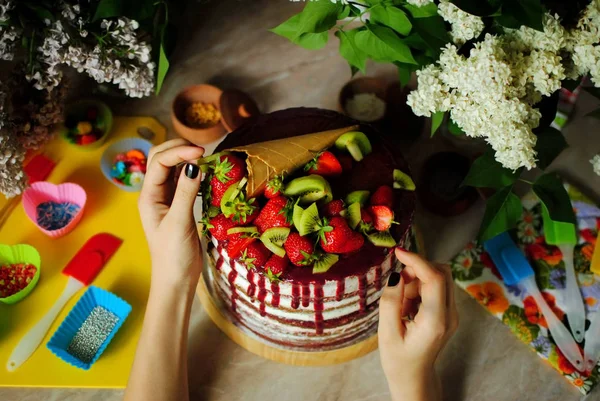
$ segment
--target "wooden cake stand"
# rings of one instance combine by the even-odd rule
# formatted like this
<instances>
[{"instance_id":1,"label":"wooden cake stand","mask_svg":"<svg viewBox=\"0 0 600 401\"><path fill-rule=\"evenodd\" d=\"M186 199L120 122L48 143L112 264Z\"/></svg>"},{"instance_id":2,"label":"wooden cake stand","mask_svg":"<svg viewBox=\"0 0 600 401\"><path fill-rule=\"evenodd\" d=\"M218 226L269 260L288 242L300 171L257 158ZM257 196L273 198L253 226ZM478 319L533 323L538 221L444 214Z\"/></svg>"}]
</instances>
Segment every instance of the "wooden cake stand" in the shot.
<instances>
[{"instance_id":1,"label":"wooden cake stand","mask_svg":"<svg viewBox=\"0 0 600 401\"><path fill-rule=\"evenodd\" d=\"M197 287L197 293L203 307L215 324L233 341L248 351L267 359L286 364L301 366L325 366L343 363L363 356L377 349L378 345L377 334L347 347L333 350L309 352L288 350L272 346L250 336L232 322L228 311L221 308L213 300L205 281L204 272ZM418 250L420 254L425 255L421 233L415 227L414 232Z\"/></svg>"}]
</instances>

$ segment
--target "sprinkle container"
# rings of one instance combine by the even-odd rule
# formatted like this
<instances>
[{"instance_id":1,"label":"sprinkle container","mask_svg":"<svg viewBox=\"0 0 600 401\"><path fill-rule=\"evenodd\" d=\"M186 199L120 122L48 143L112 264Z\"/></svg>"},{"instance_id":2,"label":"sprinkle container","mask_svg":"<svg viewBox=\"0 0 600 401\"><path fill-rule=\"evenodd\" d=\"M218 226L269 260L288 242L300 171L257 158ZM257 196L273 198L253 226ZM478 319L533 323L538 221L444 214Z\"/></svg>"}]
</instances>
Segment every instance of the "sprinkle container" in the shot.
<instances>
[{"instance_id":1,"label":"sprinkle container","mask_svg":"<svg viewBox=\"0 0 600 401\"><path fill-rule=\"evenodd\" d=\"M87 371L99 358L131 312L131 306L125 301L114 294L95 286L90 286L70 312L47 344L47 348L58 357L71 365Z\"/></svg>"},{"instance_id":2,"label":"sprinkle container","mask_svg":"<svg viewBox=\"0 0 600 401\"><path fill-rule=\"evenodd\" d=\"M148 141L138 138L128 138L114 143L107 148L104 152L101 159L101 169L103 174L106 178L108 180L122 190L129 192L139 192L142 186L132 186L126 185L113 179L111 173L115 164L115 160L118 155L134 150L142 151L147 159L149 152L153 145Z\"/></svg>"}]
</instances>

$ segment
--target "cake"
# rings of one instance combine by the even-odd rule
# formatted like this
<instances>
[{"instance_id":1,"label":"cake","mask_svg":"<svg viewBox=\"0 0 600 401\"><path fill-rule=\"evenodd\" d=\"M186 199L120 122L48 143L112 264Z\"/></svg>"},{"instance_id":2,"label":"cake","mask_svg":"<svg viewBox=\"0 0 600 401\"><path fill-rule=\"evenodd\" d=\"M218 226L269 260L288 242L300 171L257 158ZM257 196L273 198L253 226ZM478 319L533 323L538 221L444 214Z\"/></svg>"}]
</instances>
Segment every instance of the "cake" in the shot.
<instances>
[{"instance_id":1,"label":"cake","mask_svg":"<svg viewBox=\"0 0 600 401\"><path fill-rule=\"evenodd\" d=\"M211 297L223 314L245 333L269 345L290 350L319 351L343 348L372 336L377 330L379 300L389 274L400 267L393 253L394 245L410 248L415 200L409 168L401 156L398 147L369 126L362 126L338 113L316 109L296 108L259 116L254 122L243 126L229 135L213 155L201 161L205 176L201 189L203 196L203 222L208 260L203 276Z\"/></svg>"}]
</instances>

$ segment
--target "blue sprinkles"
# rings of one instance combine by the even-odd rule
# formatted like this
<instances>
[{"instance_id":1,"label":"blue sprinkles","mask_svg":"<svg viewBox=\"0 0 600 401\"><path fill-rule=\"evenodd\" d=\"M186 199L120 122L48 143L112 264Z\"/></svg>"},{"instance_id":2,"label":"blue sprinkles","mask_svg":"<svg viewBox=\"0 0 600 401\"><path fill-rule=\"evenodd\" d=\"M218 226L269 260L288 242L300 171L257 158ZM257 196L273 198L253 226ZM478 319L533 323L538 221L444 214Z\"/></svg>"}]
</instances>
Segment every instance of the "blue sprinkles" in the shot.
<instances>
[{"instance_id":1,"label":"blue sprinkles","mask_svg":"<svg viewBox=\"0 0 600 401\"><path fill-rule=\"evenodd\" d=\"M36 209L37 215L37 222L39 226L49 231L60 229L66 226L77 214L81 210L80 206L73 203L59 203L51 201L39 203Z\"/></svg>"}]
</instances>

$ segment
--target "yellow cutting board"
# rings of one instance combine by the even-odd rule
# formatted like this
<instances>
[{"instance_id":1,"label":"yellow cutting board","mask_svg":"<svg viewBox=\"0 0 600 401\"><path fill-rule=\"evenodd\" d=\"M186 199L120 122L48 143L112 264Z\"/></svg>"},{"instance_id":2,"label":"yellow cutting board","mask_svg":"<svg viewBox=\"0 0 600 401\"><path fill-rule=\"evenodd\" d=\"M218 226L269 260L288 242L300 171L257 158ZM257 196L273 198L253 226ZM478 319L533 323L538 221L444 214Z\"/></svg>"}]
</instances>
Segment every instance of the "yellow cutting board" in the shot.
<instances>
[{"instance_id":1,"label":"yellow cutting board","mask_svg":"<svg viewBox=\"0 0 600 401\"><path fill-rule=\"evenodd\" d=\"M105 178L100 169L101 156L106 147L118 140L128 137L137 137L137 127L144 126L150 128L156 135L153 141L156 145L166 139L166 129L152 117L115 117L112 132L103 146L93 151L82 151L59 138L50 143L42 152L58 162L48 180L53 183L73 182L82 186L87 192L87 200L82 220L72 232L62 238L52 239L43 234L26 216L22 204L17 206L0 231L0 243L12 245L22 243L33 245L40 253L42 262L40 280L29 296L15 305L0 304L0 386L75 387L122 388L126 385L142 323L150 282L150 259L137 208L137 199L139 194L122 191ZM46 347L47 342L86 289L76 294L67 304L32 357L13 373L9 373L5 367L10 354L23 335L38 321L53 304L66 285L67 279L60 271L90 237L101 232L107 232L123 239L123 243L92 284L114 293L132 305L132 312L98 361L87 371L73 367L52 354Z\"/></svg>"}]
</instances>

